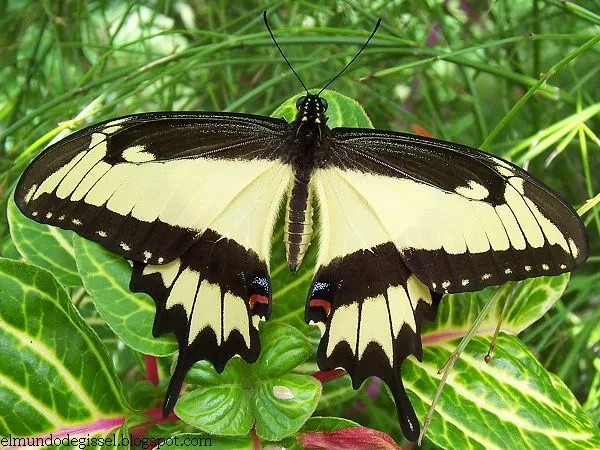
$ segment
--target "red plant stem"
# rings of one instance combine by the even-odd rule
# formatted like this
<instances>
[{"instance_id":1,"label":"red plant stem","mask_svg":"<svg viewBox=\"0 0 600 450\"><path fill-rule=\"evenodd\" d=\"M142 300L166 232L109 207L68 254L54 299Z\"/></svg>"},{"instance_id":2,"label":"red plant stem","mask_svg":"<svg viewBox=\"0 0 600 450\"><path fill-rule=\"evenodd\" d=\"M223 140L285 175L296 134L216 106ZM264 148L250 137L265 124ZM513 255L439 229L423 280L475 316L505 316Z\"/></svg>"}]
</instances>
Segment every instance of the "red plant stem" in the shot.
<instances>
[{"instance_id":1,"label":"red plant stem","mask_svg":"<svg viewBox=\"0 0 600 450\"><path fill-rule=\"evenodd\" d=\"M159 382L158 376L157 359L155 356L148 355L144 355L145 364L146 368L146 377L149 382L155 386L158 386Z\"/></svg>"},{"instance_id":2,"label":"red plant stem","mask_svg":"<svg viewBox=\"0 0 600 450\"><path fill-rule=\"evenodd\" d=\"M260 439L257 435L256 432L256 428L255 424L252 428L251 433L250 432L252 439L253 450L262 450L262 447Z\"/></svg>"},{"instance_id":3,"label":"red plant stem","mask_svg":"<svg viewBox=\"0 0 600 450\"><path fill-rule=\"evenodd\" d=\"M322 383L326 383L333 380L341 377L345 375L346 371L342 369L333 369L335 370L323 371L319 371L312 375L315 378Z\"/></svg>"}]
</instances>

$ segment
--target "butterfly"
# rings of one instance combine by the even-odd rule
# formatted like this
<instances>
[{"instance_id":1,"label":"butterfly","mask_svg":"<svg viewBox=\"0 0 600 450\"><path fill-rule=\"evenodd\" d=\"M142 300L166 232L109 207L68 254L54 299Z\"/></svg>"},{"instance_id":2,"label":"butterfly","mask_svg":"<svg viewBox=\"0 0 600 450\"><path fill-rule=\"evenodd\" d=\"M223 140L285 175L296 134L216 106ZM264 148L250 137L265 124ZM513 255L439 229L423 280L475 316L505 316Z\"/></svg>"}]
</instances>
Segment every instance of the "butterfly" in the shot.
<instances>
[{"instance_id":1,"label":"butterfly","mask_svg":"<svg viewBox=\"0 0 600 450\"><path fill-rule=\"evenodd\" d=\"M282 119L248 114L212 112L157 112L131 115L101 122L74 133L43 151L27 168L18 182L14 198L21 211L33 220L71 230L127 258L132 264L130 290L149 294L157 304L152 334L173 333L179 344L179 356L168 387L163 410L165 415L175 407L187 371L199 360L210 360L219 373L235 354L252 363L260 355L259 323L270 317L272 296L269 272L272 234L282 202L286 202L283 237L289 269L298 269L313 237L313 215L319 215L317 263L305 306L306 321L324 328L316 358L321 370L345 368L356 390L370 375L379 377L391 388L403 434L413 442L419 435L419 423L401 380L400 367L409 354L422 361L421 327L425 320L433 320L443 294L478 290L507 281L568 272L586 261L588 250L585 228L572 208L547 186L517 166L498 157L464 145L392 131L327 127L327 101L320 94L356 59L374 35L380 22L352 61L317 94L310 93L281 50L268 25L265 12L264 19L273 41L307 92L296 100L296 118L290 123Z\"/></svg>"}]
</instances>

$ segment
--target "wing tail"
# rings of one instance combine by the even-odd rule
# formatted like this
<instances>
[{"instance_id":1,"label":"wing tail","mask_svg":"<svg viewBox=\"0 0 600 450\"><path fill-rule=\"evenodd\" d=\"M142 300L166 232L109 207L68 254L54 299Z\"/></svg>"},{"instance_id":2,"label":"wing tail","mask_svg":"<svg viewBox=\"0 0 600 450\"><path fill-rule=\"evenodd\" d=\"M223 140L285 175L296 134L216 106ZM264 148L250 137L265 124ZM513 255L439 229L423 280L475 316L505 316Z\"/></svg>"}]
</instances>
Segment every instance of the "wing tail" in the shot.
<instances>
[{"instance_id":1,"label":"wing tail","mask_svg":"<svg viewBox=\"0 0 600 450\"><path fill-rule=\"evenodd\" d=\"M172 410L177 400L186 374L195 362L209 359L219 374L223 371L227 362L235 355L239 355L248 362L254 362L258 357L260 349L258 322L267 319L270 314L271 290L266 264L254 252L208 229L184 254L170 263L161 265L134 264L130 287L133 292L145 292L154 299L157 309L152 333L156 336L171 332L175 335L179 346L179 357L168 388L163 411L166 415Z\"/></svg>"},{"instance_id":2,"label":"wing tail","mask_svg":"<svg viewBox=\"0 0 600 450\"><path fill-rule=\"evenodd\" d=\"M405 265L393 243L389 242L369 249L358 251L333 260L330 264L319 268L312 284L306 307L306 320L310 323L322 324L325 328L318 350L317 361L321 370L331 370L342 366L348 373L356 390L370 376L377 376L389 386L397 405L398 417L405 436L415 441L419 432L419 424L400 377L400 369L403 362L410 354L422 360L422 350L420 331L423 321L434 319L441 296L430 291Z\"/></svg>"}]
</instances>

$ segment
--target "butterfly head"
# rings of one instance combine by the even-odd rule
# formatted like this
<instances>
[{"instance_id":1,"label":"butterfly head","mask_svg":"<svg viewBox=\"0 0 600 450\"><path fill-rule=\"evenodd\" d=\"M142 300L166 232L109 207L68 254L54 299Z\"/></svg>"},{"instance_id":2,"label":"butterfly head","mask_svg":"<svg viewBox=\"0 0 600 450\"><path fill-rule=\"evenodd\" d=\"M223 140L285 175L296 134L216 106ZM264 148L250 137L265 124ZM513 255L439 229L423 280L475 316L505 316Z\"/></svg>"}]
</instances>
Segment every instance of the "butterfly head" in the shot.
<instances>
[{"instance_id":1,"label":"butterfly head","mask_svg":"<svg viewBox=\"0 0 600 450\"><path fill-rule=\"evenodd\" d=\"M299 97L296 102L297 115L296 116L296 121L318 124L325 124L327 121L327 116L325 115L328 105L326 100L318 95L310 94Z\"/></svg>"}]
</instances>

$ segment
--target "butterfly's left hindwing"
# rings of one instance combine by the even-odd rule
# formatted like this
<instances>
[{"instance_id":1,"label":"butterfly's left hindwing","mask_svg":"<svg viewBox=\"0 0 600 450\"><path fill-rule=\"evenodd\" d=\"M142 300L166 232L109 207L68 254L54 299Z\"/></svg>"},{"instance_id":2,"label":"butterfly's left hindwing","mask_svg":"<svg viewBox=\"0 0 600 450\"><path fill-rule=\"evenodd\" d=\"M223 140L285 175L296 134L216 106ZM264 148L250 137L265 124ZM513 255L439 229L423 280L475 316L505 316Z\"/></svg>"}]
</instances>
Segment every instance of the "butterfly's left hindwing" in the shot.
<instances>
[{"instance_id":1,"label":"butterfly's left hindwing","mask_svg":"<svg viewBox=\"0 0 600 450\"><path fill-rule=\"evenodd\" d=\"M252 115L207 113L151 113L125 117L98 124L73 134L44 151L25 171L15 191L16 203L24 214L37 221L71 230L116 252L134 262L130 289L151 295L157 306L153 335L174 332L179 344L179 359L165 399L165 413L169 412L176 402L185 374L193 363L201 359L210 360L220 372L232 356L239 355L250 362L256 360L260 349L257 328L257 320L269 318L270 310L269 258L272 232L281 201L292 178L292 168L279 157L285 148L288 125L285 121Z\"/></svg>"}]
</instances>

